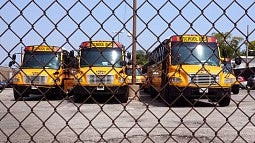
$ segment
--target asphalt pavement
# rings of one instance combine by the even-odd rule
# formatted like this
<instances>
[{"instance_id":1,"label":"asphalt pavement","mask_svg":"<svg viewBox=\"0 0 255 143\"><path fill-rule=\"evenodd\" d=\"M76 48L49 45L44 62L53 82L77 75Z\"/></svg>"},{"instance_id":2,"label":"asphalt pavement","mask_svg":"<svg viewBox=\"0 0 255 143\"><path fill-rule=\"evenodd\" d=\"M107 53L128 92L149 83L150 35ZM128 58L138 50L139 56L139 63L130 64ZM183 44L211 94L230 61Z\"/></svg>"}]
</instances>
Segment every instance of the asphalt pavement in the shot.
<instances>
[{"instance_id":1,"label":"asphalt pavement","mask_svg":"<svg viewBox=\"0 0 255 143\"><path fill-rule=\"evenodd\" d=\"M89 101L85 103L74 103L71 97L61 100L41 100L37 95L23 101L14 101L12 90L7 88L0 93L0 142L28 142L32 141L37 142L255 142L255 90L248 91L242 89L239 94L233 95L230 105L226 107L219 107L214 104L204 101L198 101L194 107L186 104L170 108L159 99L154 99L141 91L140 101L134 100L129 100L128 103L121 104L109 102L105 104L102 102Z\"/></svg>"}]
</instances>

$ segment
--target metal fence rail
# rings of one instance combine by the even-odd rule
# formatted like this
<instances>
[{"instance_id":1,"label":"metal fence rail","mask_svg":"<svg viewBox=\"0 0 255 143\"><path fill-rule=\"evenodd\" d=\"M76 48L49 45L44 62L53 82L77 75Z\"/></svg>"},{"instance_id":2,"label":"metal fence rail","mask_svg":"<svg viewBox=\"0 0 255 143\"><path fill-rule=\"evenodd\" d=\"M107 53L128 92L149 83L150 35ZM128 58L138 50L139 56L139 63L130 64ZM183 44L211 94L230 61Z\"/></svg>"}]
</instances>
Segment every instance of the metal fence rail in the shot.
<instances>
[{"instance_id":1,"label":"metal fence rail","mask_svg":"<svg viewBox=\"0 0 255 143\"><path fill-rule=\"evenodd\" d=\"M6 0L0 2L0 75L1 79L0 92L0 142L255 142L255 86L254 81L255 69L254 65L255 59L254 55L255 45L255 1L251 0L243 1L209 1L184 0L152 1L148 0L142 1L121 0L113 1L106 0L92 1L56 1L52 0L44 1L28 1ZM231 94L229 106L222 107L218 105L224 99L215 99L207 96L207 92L218 94L222 92L230 93L223 85L220 90L208 89L222 84L219 77L223 72L223 68L216 74L210 73L216 68L206 69L206 61L198 61L201 66L197 73L187 74L189 82L187 86L180 89L168 90L168 84L173 82L174 75L167 78L171 69L166 67L169 58L181 62L181 55L174 57L174 53L163 52L167 46L173 46L174 42L161 47L172 35L185 35L185 34L213 36L217 38L221 53L226 49L228 53L224 58L232 58L230 65L233 69L226 69L236 75L238 86L238 94ZM107 54L97 58L96 52L102 55L106 50L97 49L91 57L87 59L80 54L84 41L116 41L111 44L123 43L125 55L120 56L120 60L107 59ZM28 55L23 52L33 45L43 46L41 45L60 47L59 51L52 48L54 57L45 58L41 61L31 60L38 66L43 64L43 69L34 68L29 71L22 67L27 63L22 58ZM134 69L137 63L145 68L152 63L162 66L157 71L146 68L147 74L153 73L153 80L144 82L139 86L132 86L132 79L127 80L123 75L125 71L121 66L129 63L133 64L133 72L140 72ZM48 70L52 65L49 60L60 58L74 62L71 58L71 51L84 63L79 68L85 67L87 62L92 62L87 71L81 69L76 71L71 68L62 72L61 68L68 67L65 62L59 63L59 68L52 71ZM67 83L58 84L64 74L68 76L75 74L82 76L72 76L72 81L77 85L70 91L62 86ZM187 87L200 87L206 78L207 87L203 86L198 92L205 96L191 100L185 95L194 92ZM162 95L180 93L180 98L185 97L180 103L172 104L169 98ZM92 68L100 58L102 65L113 68L105 72L103 68L96 69ZM126 93L130 94L127 100L118 96L125 88L124 84L128 86ZM28 87L17 88L14 83L20 83L25 79ZM180 74L186 68L179 64L174 74ZM90 85L99 85L89 88L83 88L86 76ZM48 94L57 96L61 94L63 98L52 99L47 97ZM53 88L44 89L42 85L48 81ZM136 56L136 61L128 58L127 53L133 53L132 56ZM208 58L218 55L218 61L223 61L223 57L217 54L208 56ZM113 89L112 85L116 83L115 78L122 83ZM101 94L93 95L104 89L109 95ZM28 96L23 96L30 91L37 91ZM187 57L195 56L192 49ZM241 64L234 64L235 60L241 59ZM141 71L143 78L148 79L147 75ZM159 89L154 85L160 80ZM85 93L86 97L76 96ZM32 52L30 59L35 57ZM48 75L52 80L47 81ZM247 81L252 84L247 86ZM150 88L147 92L146 86ZM122 56L125 62L121 61Z\"/></svg>"}]
</instances>

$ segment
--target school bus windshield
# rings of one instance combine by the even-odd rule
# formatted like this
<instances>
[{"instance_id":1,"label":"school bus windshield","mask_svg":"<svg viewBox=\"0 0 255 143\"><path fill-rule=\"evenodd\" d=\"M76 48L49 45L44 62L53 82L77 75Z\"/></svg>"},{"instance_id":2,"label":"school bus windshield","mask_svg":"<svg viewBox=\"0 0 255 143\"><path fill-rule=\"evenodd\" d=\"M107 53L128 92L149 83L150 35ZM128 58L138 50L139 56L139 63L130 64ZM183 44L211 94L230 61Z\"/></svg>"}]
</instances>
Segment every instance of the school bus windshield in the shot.
<instances>
[{"instance_id":1,"label":"school bus windshield","mask_svg":"<svg viewBox=\"0 0 255 143\"><path fill-rule=\"evenodd\" d=\"M216 43L206 43L186 42L181 42L183 43L177 42L172 42L172 64L175 65L180 65L178 64L187 65L198 65L202 64L214 66L219 66L220 62L219 53L218 48Z\"/></svg>"},{"instance_id":2,"label":"school bus windshield","mask_svg":"<svg viewBox=\"0 0 255 143\"><path fill-rule=\"evenodd\" d=\"M132 76L132 68L127 68L126 72L128 76ZM142 74L141 70L140 69L136 69L136 76L141 76Z\"/></svg>"},{"instance_id":3,"label":"school bus windshield","mask_svg":"<svg viewBox=\"0 0 255 143\"><path fill-rule=\"evenodd\" d=\"M42 68L55 69L59 69L60 65L60 53L48 52L26 52L24 56L23 63L21 67L24 68Z\"/></svg>"},{"instance_id":4,"label":"school bus windshield","mask_svg":"<svg viewBox=\"0 0 255 143\"><path fill-rule=\"evenodd\" d=\"M121 63L122 53L121 49L117 48L86 48L81 50L81 55L80 66L83 67L87 66L106 67L112 67L110 66L118 67L122 67L120 63Z\"/></svg>"}]
</instances>

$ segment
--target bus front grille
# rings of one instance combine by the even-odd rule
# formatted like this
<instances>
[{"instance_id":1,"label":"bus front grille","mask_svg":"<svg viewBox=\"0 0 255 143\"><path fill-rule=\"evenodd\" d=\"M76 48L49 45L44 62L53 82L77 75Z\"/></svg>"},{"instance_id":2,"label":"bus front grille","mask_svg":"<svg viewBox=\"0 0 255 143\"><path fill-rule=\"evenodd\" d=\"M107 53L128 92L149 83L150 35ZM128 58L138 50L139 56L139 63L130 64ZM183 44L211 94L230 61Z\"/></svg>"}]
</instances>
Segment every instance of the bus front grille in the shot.
<instances>
[{"instance_id":1,"label":"bus front grille","mask_svg":"<svg viewBox=\"0 0 255 143\"><path fill-rule=\"evenodd\" d=\"M46 82L47 76L24 76L24 82L28 84L32 83L35 84L45 84Z\"/></svg>"},{"instance_id":2,"label":"bus front grille","mask_svg":"<svg viewBox=\"0 0 255 143\"><path fill-rule=\"evenodd\" d=\"M101 83L108 84L113 84L114 80L114 75L87 75L87 80L89 84L97 84Z\"/></svg>"},{"instance_id":3,"label":"bus front grille","mask_svg":"<svg viewBox=\"0 0 255 143\"><path fill-rule=\"evenodd\" d=\"M214 85L219 83L219 77L218 75L204 74L192 74L190 75L189 76L189 83L194 84L203 84L210 85Z\"/></svg>"}]
</instances>

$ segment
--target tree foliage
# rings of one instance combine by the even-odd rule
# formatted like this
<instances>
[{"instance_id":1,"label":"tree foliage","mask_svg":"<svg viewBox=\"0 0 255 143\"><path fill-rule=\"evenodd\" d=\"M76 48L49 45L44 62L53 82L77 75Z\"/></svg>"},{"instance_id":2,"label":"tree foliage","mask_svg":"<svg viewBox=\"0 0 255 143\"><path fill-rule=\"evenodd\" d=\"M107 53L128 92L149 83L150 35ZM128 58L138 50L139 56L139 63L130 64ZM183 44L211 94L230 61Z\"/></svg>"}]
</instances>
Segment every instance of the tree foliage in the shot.
<instances>
[{"instance_id":1,"label":"tree foliage","mask_svg":"<svg viewBox=\"0 0 255 143\"><path fill-rule=\"evenodd\" d=\"M139 65L145 65L143 64L147 63L148 59L146 52L143 50L137 50L136 53L136 64Z\"/></svg>"},{"instance_id":2,"label":"tree foliage","mask_svg":"<svg viewBox=\"0 0 255 143\"><path fill-rule=\"evenodd\" d=\"M251 50L255 50L255 40L248 43L248 49Z\"/></svg>"},{"instance_id":3,"label":"tree foliage","mask_svg":"<svg viewBox=\"0 0 255 143\"><path fill-rule=\"evenodd\" d=\"M226 49L228 53L228 57L232 58L238 55L240 55L241 50L240 47L240 42L244 41L242 37L235 36L231 37L233 36L229 33L231 32L221 32L219 33L213 33L212 36L213 36L217 39L219 46L221 50L222 53L223 49Z\"/></svg>"}]
</instances>

